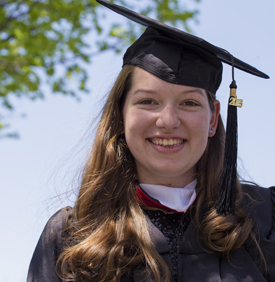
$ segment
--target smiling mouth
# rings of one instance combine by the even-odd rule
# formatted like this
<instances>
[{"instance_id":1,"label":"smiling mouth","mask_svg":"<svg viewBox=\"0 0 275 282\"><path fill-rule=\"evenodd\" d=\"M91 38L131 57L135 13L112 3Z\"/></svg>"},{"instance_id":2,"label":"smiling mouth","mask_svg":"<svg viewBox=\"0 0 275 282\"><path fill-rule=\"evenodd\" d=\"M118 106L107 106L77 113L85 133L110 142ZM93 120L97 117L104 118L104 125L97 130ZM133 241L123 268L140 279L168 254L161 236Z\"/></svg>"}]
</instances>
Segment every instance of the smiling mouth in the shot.
<instances>
[{"instance_id":1,"label":"smiling mouth","mask_svg":"<svg viewBox=\"0 0 275 282\"><path fill-rule=\"evenodd\" d=\"M157 145L167 148L172 148L178 146L187 140L179 139L172 139L174 138L166 139L158 138L154 138L152 139L148 139L150 142L156 145Z\"/></svg>"}]
</instances>

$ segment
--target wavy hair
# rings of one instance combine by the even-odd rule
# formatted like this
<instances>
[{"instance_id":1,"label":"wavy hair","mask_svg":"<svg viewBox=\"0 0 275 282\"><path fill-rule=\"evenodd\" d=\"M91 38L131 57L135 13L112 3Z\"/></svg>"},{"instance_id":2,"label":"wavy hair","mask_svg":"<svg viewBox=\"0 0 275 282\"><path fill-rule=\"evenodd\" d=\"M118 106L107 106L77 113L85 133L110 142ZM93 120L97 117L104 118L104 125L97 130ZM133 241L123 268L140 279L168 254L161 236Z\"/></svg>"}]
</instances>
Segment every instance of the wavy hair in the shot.
<instances>
[{"instance_id":1,"label":"wavy hair","mask_svg":"<svg viewBox=\"0 0 275 282\"><path fill-rule=\"evenodd\" d=\"M167 282L171 280L170 270L156 250L150 238L144 213L136 197L136 186L137 180L135 162L127 146L123 132L123 122L122 111L126 95L130 88L135 67L127 64L122 70L115 83L104 106L91 153L83 172L83 176L78 198L74 207L73 222L68 225L67 231L69 235L63 251L58 260L57 265L67 280L94 281L117 281L133 269L142 264L146 267L144 275L150 275L155 282ZM215 210L215 203L218 192L220 175L222 170L225 132L220 116L216 135L209 139L207 147L197 166L198 190L198 197L195 217L198 231L209 250L225 254L241 246L249 236L252 229L252 222L239 206L242 195L241 185L237 182L236 215L224 217L217 214ZM211 111L215 110L213 104L214 96L208 92L208 98Z\"/></svg>"},{"instance_id":2,"label":"wavy hair","mask_svg":"<svg viewBox=\"0 0 275 282\"><path fill-rule=\"evenodd\" d=\"M223 166L224 149L225 141L225 129L221 117L219 116L218 124L215 136L209 139L206 149L198 163L197 168L197 177L198 181L197 190L198 196L196 208L196 224L199 235L206 245L208 251L217 252L227 256L229 256L230 251L240 248L246 241L251 234L254 224L253 220L241 207L241 203L243 199L243 189L237 176L236 185L236 199L235 204L236 206L235 215L224 216L217 213L216 208L216 200L218 195ZM215 96L211 93L207 92L209 104L211 111L214 112L213 101L215 100Z\"/></svg>"}]
</instances>

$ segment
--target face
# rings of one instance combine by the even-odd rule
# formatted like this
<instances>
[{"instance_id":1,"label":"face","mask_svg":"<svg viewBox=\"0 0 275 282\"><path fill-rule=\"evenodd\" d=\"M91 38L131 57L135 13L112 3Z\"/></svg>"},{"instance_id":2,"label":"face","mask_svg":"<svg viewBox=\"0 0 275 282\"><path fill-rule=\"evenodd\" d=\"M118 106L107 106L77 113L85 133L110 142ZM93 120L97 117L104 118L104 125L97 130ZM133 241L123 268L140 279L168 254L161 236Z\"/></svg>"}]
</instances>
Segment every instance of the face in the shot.
<instances>
[{"instance_id":1,"label":"face","mask_svg":"<svg viewBox=\"0 0 275 282\"><path fill-rule=\"evenodd\" d=\"M196 165L206 148L210 129L213 129L212 137L215 133L219 112L219 101L214 101L215 113L211 112L208 101L206 91L200 88L173 84L162 80L140 68L136 68L134 74L131 88L127 94L123 110L124 128L126 141L131 152L135 159L139 183L156 184L174 187L183 187L195 179Z\"/></svg>"}]
</instances>

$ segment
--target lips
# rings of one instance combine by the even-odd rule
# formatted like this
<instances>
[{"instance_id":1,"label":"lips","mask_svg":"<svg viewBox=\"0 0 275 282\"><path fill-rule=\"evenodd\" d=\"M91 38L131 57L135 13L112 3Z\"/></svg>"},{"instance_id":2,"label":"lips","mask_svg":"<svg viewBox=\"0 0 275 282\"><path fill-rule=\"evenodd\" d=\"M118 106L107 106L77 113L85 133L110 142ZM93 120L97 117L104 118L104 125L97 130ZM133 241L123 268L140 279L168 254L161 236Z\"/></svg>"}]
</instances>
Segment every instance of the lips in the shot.
<instances>
[{"instance_id":1,"label":"lips","mask_svg":"<svg viewBox=\"0 0 275 282\"><path fill-rule=\"evenodd\" d=\"M150 141L150 142L156 145L157 145L168 148L175 147L181 144L187 140L185 140L177 138L167 138L169 139L161 138L153 138L148 140Z\"/></svg>"}]
</instances>

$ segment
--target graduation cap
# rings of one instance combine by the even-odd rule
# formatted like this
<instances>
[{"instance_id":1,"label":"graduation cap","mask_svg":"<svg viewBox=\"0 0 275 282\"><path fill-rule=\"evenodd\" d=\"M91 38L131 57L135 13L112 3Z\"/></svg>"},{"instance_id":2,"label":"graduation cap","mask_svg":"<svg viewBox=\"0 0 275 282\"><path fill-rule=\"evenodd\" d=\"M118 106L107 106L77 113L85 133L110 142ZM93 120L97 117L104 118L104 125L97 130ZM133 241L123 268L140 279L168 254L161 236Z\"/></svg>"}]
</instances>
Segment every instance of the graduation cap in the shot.
<instances>
[{"instance_id":1,"label":"graduation cap","mask_svg":"<svg viewBox=\"0 0 275 282\"><path fill-rule=\"evenodd\" d=\"M161 79L172 83L202 88L215 94L220 85L222 77L222 62L232 66L232 82L230 85L230 92L226 131L225 150L223 170L220 184L220 188L216 206L218 213L226 215L235 213L236 185L237 171L236 167L237 157L237 107L242 107L242 99L237 99L236 92L237 86L234 77L234 67L256 76L264 78L269 78L269 76L250 65L234 57L226 50L211 44L203 39L162 23L143 15L139 14L124 7L117 5L105 0L96 0L101 4L131 20L147 27L145 31L127 50L123 59L123 66L128 64L140 67L153 74Z\"/></svg>"}]
</instances>

